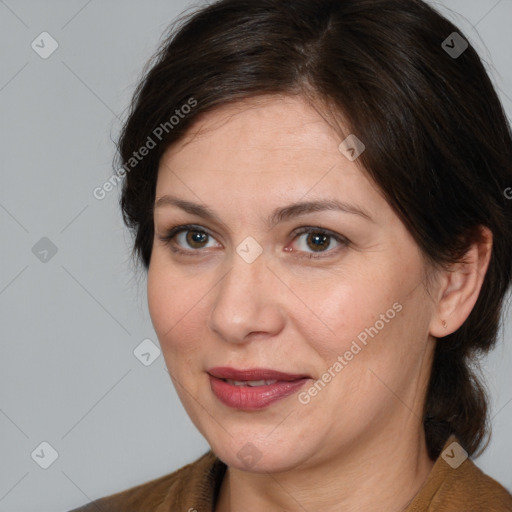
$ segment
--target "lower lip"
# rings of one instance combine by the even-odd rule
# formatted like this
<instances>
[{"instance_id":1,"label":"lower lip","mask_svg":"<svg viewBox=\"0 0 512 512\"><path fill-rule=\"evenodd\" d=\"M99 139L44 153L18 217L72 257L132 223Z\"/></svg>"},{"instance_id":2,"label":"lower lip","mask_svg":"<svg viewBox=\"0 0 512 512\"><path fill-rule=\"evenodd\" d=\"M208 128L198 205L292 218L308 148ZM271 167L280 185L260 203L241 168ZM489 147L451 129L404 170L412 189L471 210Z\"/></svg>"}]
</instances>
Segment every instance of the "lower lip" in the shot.
<instances>
[{"instance_id":1,"label":"lower lip","mask_svg":"<svg viewBox=\"0 0 512 512\"><path fill-rule=\"evenodd\" d=\"M219 400L224 404L230 407L242 410L259 410L298 391L310 379L306 378L293 381L279 381L273 384L269 385L251 387L249 386L238 386L230 384L221 379L209 375L210 383L212 391Z\"/></svg>"}]
</instances>

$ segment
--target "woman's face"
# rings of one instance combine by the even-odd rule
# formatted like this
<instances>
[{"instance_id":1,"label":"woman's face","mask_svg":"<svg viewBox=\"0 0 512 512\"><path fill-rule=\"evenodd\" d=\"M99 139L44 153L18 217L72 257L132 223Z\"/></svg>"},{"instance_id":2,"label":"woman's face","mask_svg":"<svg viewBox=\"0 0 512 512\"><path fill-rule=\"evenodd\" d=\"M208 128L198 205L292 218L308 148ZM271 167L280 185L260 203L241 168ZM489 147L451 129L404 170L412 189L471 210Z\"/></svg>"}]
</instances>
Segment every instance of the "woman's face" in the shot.
<instances>
[{"instance_id":1,"label":"woman's face","mask_svg":"<svg viewBox=\"0 0 512 512\"><path fill-rule=\"evenodd\" d=\"M266 97L217 110L202 117L183 141L168 149L161 159L156 190L155 236L148 276L148 300L151 317L171 376L185 409L216 454L230 466L258 472L310 467L334 457L354 455L362 445L386 451L386 440L422 433L422 405L429 374L433 338L428 334L434 306L423 285L424 265L417 245L374 185L339 148L341 140L321 116L301 98ZM229 367L240 370L268 369L308 378L261 387L240 387L209 376L215 367ZM310 208L288 209L293 203L337 201L345 205L343 209ZM207 208L215 217L173 204L172 198ZM193 224L166 243L162 240L172 227Z\"/></svg>"}]
</instances>

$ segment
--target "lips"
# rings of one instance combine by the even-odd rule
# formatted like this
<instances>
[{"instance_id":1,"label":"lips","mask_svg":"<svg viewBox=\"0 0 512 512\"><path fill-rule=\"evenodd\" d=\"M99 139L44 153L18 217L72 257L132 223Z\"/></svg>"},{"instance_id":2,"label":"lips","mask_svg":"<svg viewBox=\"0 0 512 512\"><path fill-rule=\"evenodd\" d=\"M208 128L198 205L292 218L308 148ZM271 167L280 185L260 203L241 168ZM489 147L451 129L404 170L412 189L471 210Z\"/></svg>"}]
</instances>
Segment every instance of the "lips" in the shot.
<instances>
[{"instance_id":1,"label":"lips","mask_svg":"<svg viewBox=\"0 0 512 512\"><path fill-rule=\"evenodd\" d=\"M208 370L211 390L220 402L232 408L245 411L253 411L263 409L287 397L300 390L308 381L310 377L303 374L294 374L281 372L269 369L252 369L242 370L226 367L216 367Z\"/></svg>"},{"instance_id":2,"label":"lips","mask_svg":"<svg viewBox=\"0 0 512 512\"><path fill-rule=\"evenodd\" d=\"M288 382L306 378L310 378L310 376L305 374L294 374L286 373L269 369L262 369L258 368L243 370L236 369L229 367L215 367L208 370L208 373L212 376L223 380L227 379L237 381L281 381Z\"/></svg>"}]
</instances>

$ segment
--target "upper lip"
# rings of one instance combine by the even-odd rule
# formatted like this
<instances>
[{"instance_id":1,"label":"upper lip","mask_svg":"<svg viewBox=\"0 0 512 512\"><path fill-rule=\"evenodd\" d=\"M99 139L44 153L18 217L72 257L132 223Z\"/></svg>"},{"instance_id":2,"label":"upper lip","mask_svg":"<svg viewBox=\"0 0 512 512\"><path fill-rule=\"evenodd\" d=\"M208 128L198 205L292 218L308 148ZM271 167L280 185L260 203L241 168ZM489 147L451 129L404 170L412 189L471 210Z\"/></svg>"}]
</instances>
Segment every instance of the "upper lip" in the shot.
<instances>
[{"instance_id":1,"label":"upper lip","mask_svg":"<svg viewBox=\"0 0 512 512\"><path fill-rule=\"evenodd\" d=\"M286 373L269 369L259 368L254 368L243 370L227 367L216 367L208 369L208 373L212 376L222 379L226 379L242 381L272 380L285 381L291 381L305 378L309 378L309 376L304 374L294 374Z\"/></svg>"}]
</instances>

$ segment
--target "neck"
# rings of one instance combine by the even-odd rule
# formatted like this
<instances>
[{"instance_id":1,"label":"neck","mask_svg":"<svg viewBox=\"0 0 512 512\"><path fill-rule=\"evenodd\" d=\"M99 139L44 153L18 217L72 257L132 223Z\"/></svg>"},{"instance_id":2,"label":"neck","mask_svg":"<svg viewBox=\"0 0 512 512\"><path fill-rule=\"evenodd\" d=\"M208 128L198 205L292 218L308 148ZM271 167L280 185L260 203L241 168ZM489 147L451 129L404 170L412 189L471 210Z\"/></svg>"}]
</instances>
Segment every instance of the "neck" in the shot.
<instances>
[{"instance_id":1,"label":"neck","mask_svg":"<svg viewBox=\"0 0 512 512\"><path fill-rule=\"evenodd\" d=\"M378 510L382 512L398 512L404 510L425 482L434 464L428 457L423 429L408 438L396 433L392 437L375 439L358 443L350 449L350 453L337 453L317 464L278 473L252 473L228 467L221 486L215 512L259 512L263 509L267 512L317 510L325 512L354 512L364 510Z\"/></svg>"}]
</instances>

